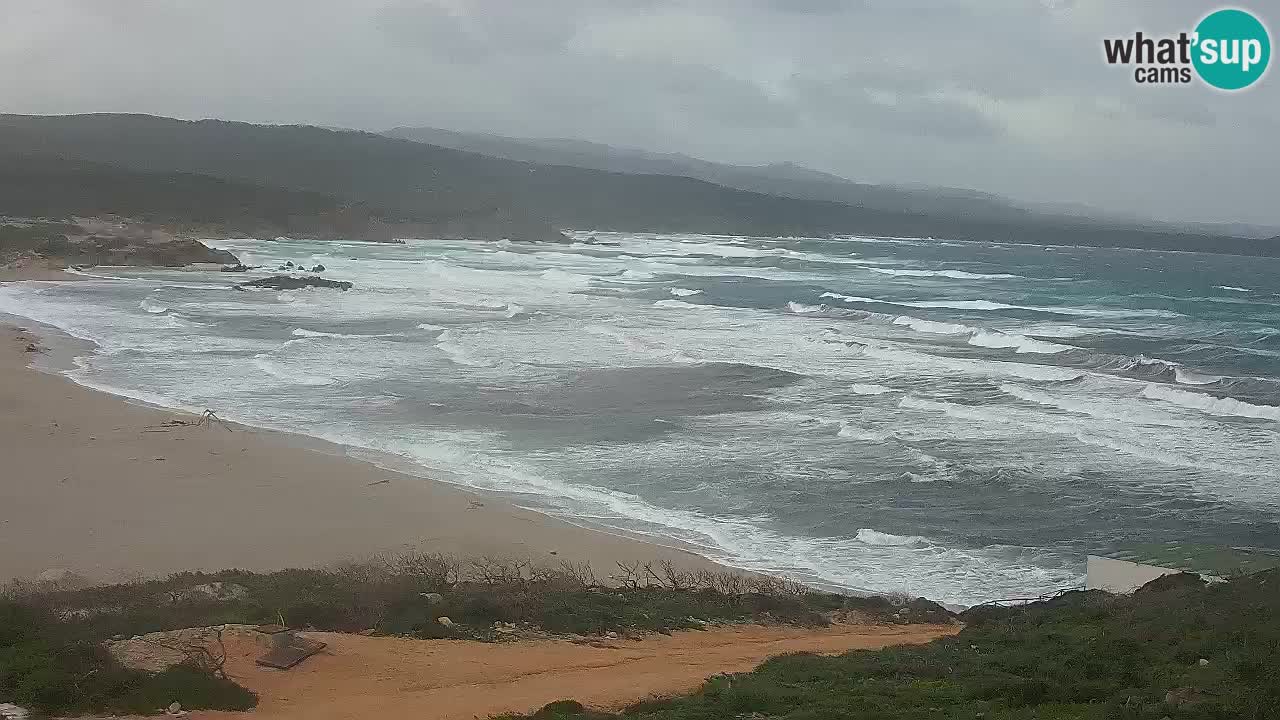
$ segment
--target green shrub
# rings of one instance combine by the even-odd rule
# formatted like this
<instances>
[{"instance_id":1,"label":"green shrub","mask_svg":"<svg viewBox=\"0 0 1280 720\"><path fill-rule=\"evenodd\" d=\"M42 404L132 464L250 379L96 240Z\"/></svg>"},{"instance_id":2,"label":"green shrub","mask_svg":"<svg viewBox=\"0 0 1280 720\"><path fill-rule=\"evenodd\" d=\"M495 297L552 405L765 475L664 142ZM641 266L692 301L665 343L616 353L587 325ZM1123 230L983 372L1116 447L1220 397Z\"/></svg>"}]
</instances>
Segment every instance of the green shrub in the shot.
<instances>
[{"instance_id":1,"label":"green shrub","mask_svg":"<svg viewBox=\"0 0 1280 720\"><path fill-rule=\"evenodd\" d=\"M161 673L152 674L121 667L100 644L101 638L85 633L82 625L60 621L51 613L38 607L0 600L0 697L20 705L51 713L123 712L152 713L178 700L186 708L205 709L245 710L257 704L253 694L232 682L191 667L178 666Z\"/></svg>"},{"instance_id":2,"label":"green shrub","mask_svg":"<svg viewBox=\"0 0 1280 720\"><path fill-rule=\"evenodd\" d=\"M708 720L726 718L941 720L1119 719L1128 720L1274 720L1280 712L1280 571L1270 571L1209 587L1182 577L1155 584L1128 598L1093 592L1072 592L1049 601L1013 608L978 607L961 615L967 624L960 634L925 645L850 652L837 657L797 654L772 658L752 672L714 677L689 697L639 702L620 713L602 716L614 720Z\"/></svg>"}]
</instances>

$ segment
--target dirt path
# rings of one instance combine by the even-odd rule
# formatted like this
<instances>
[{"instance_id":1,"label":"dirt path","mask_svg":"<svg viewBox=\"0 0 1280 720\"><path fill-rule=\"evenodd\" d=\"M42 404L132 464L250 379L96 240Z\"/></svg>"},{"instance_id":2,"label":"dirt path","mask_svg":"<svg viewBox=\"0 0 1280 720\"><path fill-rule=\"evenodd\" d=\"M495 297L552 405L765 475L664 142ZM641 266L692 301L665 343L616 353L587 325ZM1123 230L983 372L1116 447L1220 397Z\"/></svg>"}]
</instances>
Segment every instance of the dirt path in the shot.
<instances>
[{"instance_id":1,"label":"dirt path","mask_svg":"<svg viewBox=\"0 0 1280 720\"><path fill-rule=\"evenodd\" d=\"M637 641L615 640L612 647L595 647L560 641L535 641L495 644L460 641L427 641L397 638L376 638L330 633L307 633L330 644L327 651L286 672L266 670L252 664L258 647L244 643L230 648L229 672L234 679L260 694L260 706L249 715L207 712L191 713L192 720L267 719L297 720L470 719L508 711L532 711L551 701L572 698L594 707L617 708L647 697L677 694L695 689L707 676L749 670L770 656L802 650L833 654L853 649L926 642L958 631L959 627L928 625L896 626L839 625L820 630L751 626L682 632L670 637L658 635Z\"/></svg>"}]
</instances>

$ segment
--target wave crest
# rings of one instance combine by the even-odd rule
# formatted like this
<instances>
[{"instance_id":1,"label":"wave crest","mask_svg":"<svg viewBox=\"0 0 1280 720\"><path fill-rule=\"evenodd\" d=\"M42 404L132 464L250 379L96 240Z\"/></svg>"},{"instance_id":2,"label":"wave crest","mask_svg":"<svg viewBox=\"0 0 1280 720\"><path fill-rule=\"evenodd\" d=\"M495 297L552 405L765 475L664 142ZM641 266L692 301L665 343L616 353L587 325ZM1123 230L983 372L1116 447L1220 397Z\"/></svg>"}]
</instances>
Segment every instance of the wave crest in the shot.
<instances>
[{"instance_id":1,"label":"wave crest","mask_svg":"<svg viewBox=\"0 0 1280 720\"><path fill-rule=\"evenodd\" d=\"M927 538L920 536L908 536L886 533L868 528L862 528L857 531L856 539L866 545L881 546L910 547L923 548L932 544Z\"/></svg>"},{"instance_id":2,"label":"wave crest","mask_svg":"<svg viewBox=\"0 0 1280 720\"><path fill-rule=\"evenodd\" d=\"M1280 406L1256 405L1228 397L1218 397L1201 393L1191 392L1156 384L1150 384L1143 390L1142 395L1147 398L1162 401L1214 415L1280 421Z\"/></svg>"}]
</instances>

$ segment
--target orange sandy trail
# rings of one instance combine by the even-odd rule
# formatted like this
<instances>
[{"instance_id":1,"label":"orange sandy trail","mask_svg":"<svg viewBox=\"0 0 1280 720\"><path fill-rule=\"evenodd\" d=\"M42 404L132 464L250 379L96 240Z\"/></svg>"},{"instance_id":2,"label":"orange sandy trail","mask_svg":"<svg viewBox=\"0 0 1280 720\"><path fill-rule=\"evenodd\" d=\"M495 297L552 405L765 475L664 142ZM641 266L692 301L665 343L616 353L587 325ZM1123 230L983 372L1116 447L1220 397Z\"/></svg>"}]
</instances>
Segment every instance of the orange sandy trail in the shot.
<instances>
[{"instance_id":1,"label":"orange sandy trail","mask_svg":"<svg viewBox=\"0 0 1280 720\"><path fill-rule=\"evenodd\" d=\"M287 672L260 669L252 663L260 648L244 642L229 646L228 674L260 695L259 707L251 713L192 712L192 720L293 720L470 719L505 712L529 712L555 700L574 698L589 706L616 709L641 699L689 692L715 673L748 671L770 656L802 651L836 654L852 649L874 649L892 645L922 643L958 632L959 626L927 625L894 626L838 625L818 630L789 627L740 626L649 637L639 641L617 640L608 648L545 640L492 644L466 641L424 640L325 633L307 633L328 643L329 649Z\"/></svg>"}]
</instances>

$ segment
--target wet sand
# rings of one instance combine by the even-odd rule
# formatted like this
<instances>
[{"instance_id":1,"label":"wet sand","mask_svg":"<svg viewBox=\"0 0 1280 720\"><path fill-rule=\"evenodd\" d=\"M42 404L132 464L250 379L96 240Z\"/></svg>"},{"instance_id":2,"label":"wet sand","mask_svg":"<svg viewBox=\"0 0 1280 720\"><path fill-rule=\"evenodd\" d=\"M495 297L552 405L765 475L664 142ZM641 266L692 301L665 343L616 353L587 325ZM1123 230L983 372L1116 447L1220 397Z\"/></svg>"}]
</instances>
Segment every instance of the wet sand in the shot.
<instances>
[{"instance_id":1,"label":"wet sand","mask_svg":"<svg viewBox=\"0 0 1280 720\"><path fill-rule=\"evenodd\" d=\"M486 555L528 559L553 564L563 561L588 562L604 577L616 570L616 563L668 559L686 567L713 567L713 563L686 551L579 527L453 485L388 471L346 455L343 447L297 436L238 426L166 426L174 420L193 423L195 416L138 404L75 384L66 378L27 367L35 356L27 346L50 344L37 333L0 321L0 580L31 579L48 570L71 571L99 581L127 580L187 570L235 568L264 571L290 567L326 566L408 548L471 557Z\"/></svg>"}]
</instances>

